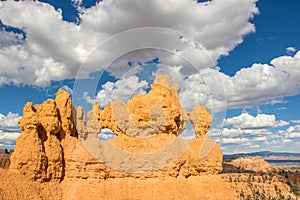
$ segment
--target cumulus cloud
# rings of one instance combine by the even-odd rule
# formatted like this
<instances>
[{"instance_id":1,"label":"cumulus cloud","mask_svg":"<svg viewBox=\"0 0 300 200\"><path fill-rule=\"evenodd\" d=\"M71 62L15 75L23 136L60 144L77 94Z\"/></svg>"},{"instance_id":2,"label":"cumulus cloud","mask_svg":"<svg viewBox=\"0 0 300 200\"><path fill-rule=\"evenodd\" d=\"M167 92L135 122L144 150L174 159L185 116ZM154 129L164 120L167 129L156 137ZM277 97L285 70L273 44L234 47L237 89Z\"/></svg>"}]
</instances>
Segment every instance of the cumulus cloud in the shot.
<instances>
[{"instance_id":1,"label":"cumulus cloud","mask_svg":"<svg viewBox=\"0 0 300 200\"><path fill-rule=\"evenodd\" d=\"M206 54L211 58L200 62L196 65L208 65L203 67L209 67L215 64L220 56L225 55L237 45L241 43L245 35L255 31L255 26L248 21L258 12L255 0L244 1L240 0L223 1L219 0L203 3L187 0L175 0L165 1L155 0L151 1L131 0L124 1L112 0L99 1L95 6L87 9L80 7L80 20L79 25L62 20L62 10L56 10L49 4L36 1L5 1L0 8L0 19L4 24L21 29L25 32L26 36L21 43L15 42L19 36L13 35L2 30L0 35L5 35L5 45L0 48L1 61L0 66L0 85L13 83L18 85L22 84L35 85L43 87L49 85L51 81L57 81L75 77L80 64L85 61L87 57L96 45L100 44L112 35L134 28L149 27L158 27L176 30L189 36L201 44L201 49L191 40L185 40L178 34L170 38L170 35L154 35L149 33L132 35L131 40L137 42L149 41L153 44L163 45L170 48L173 53L178 50L178 54L196 59L198 55ZM85 77L91 72L105 68L104 64L109 56L115 56L116 52L121 53L114 45L110 44L103 49L97 49L95 54L87 60L89 67L85 69ZM134 46L134 42L120 38L114 41L116 46L129 48ZM74 0L74 5L80 5L82 1ZM174 47L174 43L183 45ZM144 54L140 54L140 59L143 59Z\"/></svg>"},{"instance_id":2,"label":"cumulus cloud","mask_svg":"<svg viewBox=\"0 0 300 200\"><path fill-rule=\"evenodd\" d=\"M23 38L23 35L21 34L16 33L12 32L9 32L5 31L2 27L2 30L0 27L0 48L4 48L10 46L15 45L22 42Z\"/></svg>"},{"instance_id":3,"label":"cumulus cloud","mask_svg":"<svg viewBox=\"0 0 300 200\"><path fill-rule=\"evenodd\" d=\"M299 127L293 126L289 127L284 131L274 131L274 127L275 128L281 127L289 125L289 122L281 120L276 119L275 115L261 114L257 114L255 117L247 113L241 113L240 115L223 120L224 127L222 130L218 129L213 129L209 131L210 136L214 138L220 144L223 149L236 147L249 149L258 148L272 148L276 142L278 148L284 149L287 143L294 143L293 139L298 138L297 132Z\"/></svg>"},{"instance_id":4,"label":"cumulus cloud","mask_svg":"<svg viewBox=\"0 0 300 200\"><path fill-rule=\"evenodd\" d=\"M18 131L19 129L18 121L21 117L17 114L9 112L7 115L4 115L0 113L0 130L11 131Z\"/></svg>"},{"instance_id":5,"label":"cumulus cloud","mask_svg":"<svg viewBox=\"0 0 300 200\"><path fill-rule=\"evenodd\" d=\"M73 77L76 73L76 67L80 62L80 55L76 55L75 51L78 44L77 41L83 40L76 25L63 21L62 16L60 11L45 3L30 1L14 2L16 1L7 1L2 3L0 10L0 18L3 23L10 26L22 29L26 34L26 38L22 44L13 45L4 48L0 48L1 63L0 80L0 84L29 84L41 86L45 86L49 84L51 80L55 81ZM10 13L15 13L14 18Z\"/></svg>"},{"instance_id":6,"label":"cumulus cloud","mask_svg":"<svg viewBox=\"0 0 300 200\"><path fill-rule=\"evenodd\" d=\"M251 129L229 128L225 128L222 130L223 131L219 130L222 134L210 134L220 145L222 149L226 149L226 147L237 147L241 149L244 148L251 148L249 149L255 148L264 147L267 145L271 146L275 140L281 140L285 137L281 137L274 133L268 129Z\"/></svg>"},{"instance_id":7,"label":"cumulus cloud","mask_svg":"<svg viewBox=\"0 0 300 200\"><path fill-rule=\"evenodd\" d=\"M274 151L290 149L291 151L295 151L294 147L298 147L296 145L300 138L300 125L290 126L284 130L273 130L281 126L286 126L288 123L284 121L273 118L272 115L260 114L266 116L252 116L246 113L242 113L240 116L234 117L225 120L225 126L233 126L231 128L226 127L221 130L219 129L213 129L209 131L209 135L217 141L220 145L222 149L228 151L228 148L236 148L247 149L253 151L249 149L258 148L265 148L269 150L274 150ZM262 122L258 122L259 119ZM245 124L244 122L250 122Z\"/></svg>"},{"instance_id":8,"label":"cumulus cloud","mask_svg":"<svg viewBox=\"0 0 300 200\"><path fill-rule=\"evenodd\" d=\"M297 48L295 47L287 47L286 49L286 53L289 54L291 54L297 51Z\"/></svg>"},{"instance_id":9,"label":"cumulus cloud","mask_svg":"<svg viewBox=\"0 0 300 200\"><path fill-rule=\"evenodd\" d=\"M242 41L242 36L255 30L254 25L248 22L258 11L255 4L257 0L244 1L238 0L234 0L226 2L218 0L214 0L209 3L197 3L196 1L184 0L171 0L163 2L159 0L148 1L132 0L123 1L109 0L100 2L97 6L90 9L86 9L81 16L82 23L82 27L98 32L105 32L111 35L133 28L146 27L164 27L173 29L185 33L203 44L206 49L230 49ZM240 9L231 9L235 7Z\"/></svg>"},{"instance_id":10,"label":"cumulus cloud","mask_svg":"<svg viewBox=\"0 0 300 200\"><path fill-rule=\"evenodd\" d=\"M12 132L6 133L8 132L2 132L0 129L0 149L14 149L16 144L16 138L21 134L18 132Z\"/></svg>"},{"instance_id":11,"label":"cumulus cloud","mask_svg":"<svg viewBox=\"0 0 300 200\"><path fill-rule=\"evenodd\" d=\"M254 141L259 141L259 142L263 141L267 141L269 139L265 136L260 136L262 137L258 137L254 138Z\"/></svg>"},{"instance_id":12,"label":"cumulus cloud","mask_svg":"<svg viewBox=\"0 0 300 200\"><path fill-rule=\"evenodd\" d=\"M291 139L300 138L300 126L298 123L297 125L288 127L286 130L281 130L280 129L279 134L283 135L286 139Z\"/></svg>"},{"instance_id":13,"label":"cumulus cloud","mask_svg":"<svg viewBox=\"0 0 300 200\"><path fill-rule=\"evenodd\" d=\"M240 136L247 137L259 137L261 136L272 135L272 132L270 130L266 129L249 129L231 128L224 128L222 132L222 137L242 137Z\"/></svg>"},{"instance_id":14,"label":"cumulus cloud","mask_svg":"<svg viewBox=\"0 0 300 200\"><path fill-rule=\"evenodd\" d=\"M289 122L281 120L277 121L275 115L259 114L257 116L253 116L247 113L242 113L241 115L225 119L224 122L224 126L228 126L232 125L234 128L249 129L268 128L272 128L284 126L289 125Z\"/></svg>"},{"instance_id":15,"label":"cumulus cloud","mask_svg":"<svg viewBox=\"0 0 300 200\"><path fill-rule=\"evenodd\" d=\"M300 67L300 50L293 56L283 56L273 59L270 64L254 64L250 67L241 69L232 77L225 74L215 69L205 69L200 71L200 73L194 74L184 79L189 86L189 89L183 89L180 94L181 99L185 106L194 105L198 100L200 95L205 96L200 99L207 100L202 102L202 103L212 110L222 110L228 108L241 108L254 107L263 104L273 104L282 102L281 97L292 96L299 94L300 88Z\"/></svg>"},{"instance_id":16,"label":"cumulus cloud","mask_svg":"<svg viewBox=\"0 0 300 200\"><path fill-rule=\"evenodd\" d=\"M256 107L262 104L272 104L284 103L283 97L292 96L299 94L300 88L300 72L299 68L300 64L300 50L293 56L283 56L273 59L270 64L254 64L247 68L243 68L236 72L235 76L229 76L225 74L217 69L210 68L199 70L191 74L184 74L185 66L179 65L171 66L162 64L158 64L155 74L160 74L164 73L169 75L172 82L177 83L180 87L179 96L183 107L188 110L191 110L195 104L205 105L211 113L215 113L233 108L243 108ZM113 87L108 86L114 83L108 83L98 94L98 101L101 94L108 96L112 94ZM271 122L275 116L258 115L259 119L263 117L266 117L270 124L276 121ZM132 83L124 83L133 79L122 79L122 84L126 85ZM275 126L279 126L288 125L283 120ZM137 74L141 69L131 73ZM124 96L123 100L129 100ZM107 100L104 104L108 104Z\"/></svg>"},{"instance_id":17,"label":"cumulus cloud","mask_svg":"<svg viewBox=\"0 0 300 200\"><path fill-rule=\"evenodd\" d=\"M300 124L300 120L291 120L292 123Z\"/></svg>"},{"instance_id":18,"label":"cumulus cloud","mask_svg":"<svg viewBox=\"0 0 300 200\"><path fill-rule=\"evenodd\" d=\"M4 148L13 149L15 145L15 141L18 136L19 136L20 132L18 121L20 118L21 117L17 114L9 112L7 115L4 115L0 113L0 148Z\"/></svg>"},{"instance_id":19,"label":"cumulus cloud","mask_svg":"<svg viewBox=\"0 0 300 200\"><path fill-rule=\"evenodd\" d=\"M290 139L282 139L282 142L285 143L291 143L293 141Z\"/></svg>"},{"instance_id":20,"label":"cumulus cloud","mask_svg":"<svg viewBox=\"0 0 300 200\"><path fill-rule=\"evenodd\" d=\"M230 147L234 146L242 148L255 148L255 146L263 144L276 138L278 138L278 136L276 135L268 129L267 128L253 129L230 128L229 128L223 128L222 130L216 129L211 130L209 131L209 135L214 139L221 145L222 149L226 149L226 147Z\"/></svg>"},{"instance_id":21,"label":"cumulus cloud","mask_svg":"<svg viewBox=\"0 0 300 200\"><path fill-rule=\"evenodd\" d=\"M249 143L249 139L245 138L222 138L220 142L223 144L227 144L225 145L231 144L231 145L235 144L244 145Z\"/></svg>"},{"instance_id":22,"label":"cumulus cloud","mask_svg":"<svg viewBox=\"0 0 300 200\"><path fill-rule=\"evenodd\" d=\"M121 79L115 82L106 82L103 86L102 84L102 89L96 94L95 98L90 97L87 93L84 93L84 98L85 98L87 102L92 104L96 101L97 102L102 106L109 104L114 100L121 100L124 102L126 102L131 98L137 94L145 94L146 90L149 86L147 82L145 80L139 81L139 78L136 76L130 76L128 77L124 77Z\"/></svg>"}]
</instances>

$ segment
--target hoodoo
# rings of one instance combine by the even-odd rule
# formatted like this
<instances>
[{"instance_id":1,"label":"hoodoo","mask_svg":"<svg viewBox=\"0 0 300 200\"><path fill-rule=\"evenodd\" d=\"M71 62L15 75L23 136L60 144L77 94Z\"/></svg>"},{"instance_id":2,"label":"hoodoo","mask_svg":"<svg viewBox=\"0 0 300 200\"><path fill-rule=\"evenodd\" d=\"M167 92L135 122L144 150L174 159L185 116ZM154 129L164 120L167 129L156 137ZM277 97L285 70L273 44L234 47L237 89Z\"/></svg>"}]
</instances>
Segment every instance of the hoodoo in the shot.
<instances>
[{"instance_id":1,"label":"hoodoo","mask_svg":"<svg viewBox=\"0 0 300 200\"><path fill-rule=\"evenodd\" d=\"M172 83L167 75L158 75L155 80L148 94L139 94L135 96L126 103L119 100L114 101L102 108L96 102L91 111L86 114L82 108L73 106L69 93L61 89L57 93L55 100L48 100L40 104L34 105L30 102L25 104L22 117L19 122L22 132L16 143L16 148L11 157L10 171L18 172L34 182L53 183L59 184L62 189L64 198L69 199L91 198L95 194L101 194L103 198L108 198L110 191L115 191L118 187L119 193L113 192L111 198L123 199L125 192L128 198L135 197L129 191L134 188L145 194L149 193L149 198L166 198L159 191L158 186L154 182L176 186L177 192L169 194L173 197L200 198L205 197L203 192L192 189L197 186L199 188L204 187L212 181L224 183L216 174L222 171L222 153L217 145L207 134L212 121L210 114L203 106L195 105L193 110L189 113L181 107L178 94L179 86ZM179 136L186 127L187 122L191 122L196 136L194 140L186 141ZM97 136L103 128L111 129L117 137L107 141L100 141ZM84 185L96 181L99 187L86 189ZM209 192L217 196L223 195L217 193L215 188L209 188ZM227 188L228 192L226 198L233 198L231 189ZM184 196L178 194L183 190L190 191ZM142 188L147 185L152 187L151 192ZM202 181L202 186L198 186L197 181ZM80 196L67 196L75 193ZM214 176L212 180L207 176ZM170 188L167 193L171 193Z\"/></svg>"}]
</instances>

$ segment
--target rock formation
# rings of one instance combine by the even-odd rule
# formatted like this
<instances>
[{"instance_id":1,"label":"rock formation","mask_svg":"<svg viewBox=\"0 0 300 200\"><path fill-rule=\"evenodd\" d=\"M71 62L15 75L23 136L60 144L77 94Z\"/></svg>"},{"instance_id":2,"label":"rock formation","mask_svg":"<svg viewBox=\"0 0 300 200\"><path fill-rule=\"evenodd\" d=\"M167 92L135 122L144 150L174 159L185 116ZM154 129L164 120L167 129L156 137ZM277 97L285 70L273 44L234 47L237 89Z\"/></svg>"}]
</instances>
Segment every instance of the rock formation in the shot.
<instances>
[{"instance_id":1,"label":"rock formation","mask_svg":"<svg viewBox=\"0 0 300 200\"><path fill-rule=\"evenodd\" d=\"M12 151L8 151L7 149L3 150L0 150L0 168L7 169L9 168L10 162L10 156Z\"/></svg>"},{"instance_id":2,"label":"rock formation","mask_svg":"<svg viewBox=\"0 0 300 200\"><path fill-rule=\"evenodd\" d=\"M86 122L85 113L81 107L76 108L72 106L70 95L61 88L57 93L55 100L48 100L40 104L34 105L30 102L24 106L23 115L19 122L22 132L18 139L15 151L11 157L11 170L18 171L33 180L48 181L61 181L65 179L104 179L112 177L122 178L127 177L182 177L197 176L203 174L218 174L222 169L222 153L216 143L206 134L211 124L211 118L208 112L203 106L196 105L190 114L182 108L179 101L177 84L172 85L168 76L164 75L158 75L148 94L135 95L127 104L118 100L106 106L102 111L97 102L88 114L88 122ZM191 121L196 137L193 141L186 141L177 136L185 129L187 121ZM117 136L110 141L102 142L98 139L98 135L103 128L110 128Z\"/></svg>"},{"instance_id":3,"label":"rock formation","mask_svg":"<svg viewBox=\"0 0 300 200\"><path fill-rule=\"evenodd\" d=\"M23 109L23 116L19 122L22 132L16 143L16 148L10 157L11 161L9 170L0 169L0 199L65 199L69 200L84 199L228 199L255 199L280 196L296 198L290 191L289 186L280 180L288 180L283 176L270 176L266 174L254 175L250 173L238 174L219 174L222 170L222 153L217 144L206 134L212 122L209 112L203 106L195 105L191 113L184 110L180 104L178 94L178 86L171 83L169 77L165 75L158 75L149 93L137 95L126 103L117 100L101 109L100 105L96 103L86 116L82 107L73 107L69 93L61 89L57 93L55 100L48 100L40 104L26 103ZM259 160L245 158L226 163L229 171L233 169L263 173L274 170L266 163ZM186 127L187 122L191 122L196 138L190 141L183 140L179 135ZM103 142L98 139L98 135L103 128L110 128L117 135L112 140ZM297 186L298 181L297 174L289 180ZM265 183L260 180L269 181Z\"/></svg>"},{"instance_id":4,"label":"rock formation","mask_svg":"<svg viewBox=\"0 0 300 200\"><path fill-rule=\"evenodd\" d=\"M280 170L276 167L270 164L264 160L260 158L256 157L240 157L223 163L223 173L245 173L249 172L256 173L265 173L276 172Z\"/></svg>"},{"instance_id":5,"label":"rock formation","mask_svg":"<svg viewBox=\"0 0 300 200\"><path fill-rule=\"evenodd\" d=\"M147 137L152 135L156 135L161 133L168 134L178 135L185 127L187 119L186 118L185 111L181 107L178 95L178 87L176 84L172 85L168 76L166 75L159 75L155 80L148 94L140 94L135 96L130 100L129 100L127 105L119 100L111 103L111 105L105 107L103 111L98 112L98 118L100 121L100 128L109 128L117 135L124 134L136 137Z\"/></svg>"},{"instance_id":6,"label":"rock formation","mask_svg":"<svg viewBox=\"0 0 300 200\"><path fill-rule=\"evenodd\" d=\"M18 121L22 132L16 143L17 143L15 151L11 157L11 164L10 169L17 170L35 180L38 179L45 181L61 179L63 175L63 151L59 139L59 133L61 129L61 122L59 119L59 114L54 100L47 100L42 104L33 106L31 102L26 104L23 109L23 117Z\"/></svg>"}]
</instances>

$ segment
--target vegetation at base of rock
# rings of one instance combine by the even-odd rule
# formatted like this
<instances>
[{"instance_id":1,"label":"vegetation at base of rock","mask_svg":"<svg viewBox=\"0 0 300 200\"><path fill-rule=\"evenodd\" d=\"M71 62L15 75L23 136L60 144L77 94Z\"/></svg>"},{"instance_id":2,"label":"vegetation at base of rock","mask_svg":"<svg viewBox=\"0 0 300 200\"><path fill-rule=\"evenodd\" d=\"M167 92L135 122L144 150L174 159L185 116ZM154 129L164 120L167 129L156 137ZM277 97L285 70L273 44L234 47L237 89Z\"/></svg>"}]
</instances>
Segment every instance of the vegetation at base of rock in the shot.
<instances>
[{"instance_id":1,"label":"vegetation at base of rock","mask_svg":"<svg viewBox=\"0 0 300 200\"><path fill-rule=\"evenodd\" d=\"M288 200L290 199L295 200L299 199L299 190L298 185L292 184L291 183L288 178L285 177L286 173L282 174L280 173L237 173L231 174L233 173L222 174L222 179L229 183L230 183L231 187L235 189L238 194L240 199L243 200L249 199L262 200L272 199L277 200L285 199Z\"/></svg>"}]
</instances>

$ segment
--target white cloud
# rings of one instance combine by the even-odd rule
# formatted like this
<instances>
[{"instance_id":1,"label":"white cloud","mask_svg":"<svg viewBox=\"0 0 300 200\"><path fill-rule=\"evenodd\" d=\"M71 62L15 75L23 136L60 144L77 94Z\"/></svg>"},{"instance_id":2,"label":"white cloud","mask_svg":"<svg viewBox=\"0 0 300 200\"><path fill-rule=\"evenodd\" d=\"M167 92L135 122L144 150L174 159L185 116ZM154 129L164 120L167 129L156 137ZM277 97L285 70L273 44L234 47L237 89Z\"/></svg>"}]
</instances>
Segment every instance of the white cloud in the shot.
<instances>
[{"instance_id":1,"label":"white cloud","mask_svg":"<svg viewBox=\"0 0 300 200\"><path fill-rule=\"evenodd\" d=\"M80 6L81 6L83 2L83 0L71 0L71 2L74 7L78 7L78 10Z\"/></svg>"},{"instance_id":2,"label":"white cloud","mask_svg":"<svg viewBox=\"0 0 300 200\"><path fill-rule=\"evenodd\" d=\"M94 101L98 102L101 106L104 106L111 103L113 99L114 100L123 100L121 101L126 102L130 99L137 94L145 94L146 90L149 86L147 82L145 80L139 81L139 78L136 76L132 76L128 77L124 77L121 79L115 82L106 82L103 86L102 84L102 89L98 92L95 98L91 98L87 93L84 93L84 97L88 103L94 103Z\"/></svg>"},{"instance_id":3,"label":"white cloud","mask_svg":"<svg viewBox=\"0 0 300 200\"><path fill-rule=\"evenodd\" d=\"M288 124L288 122L282 121L277 121L273 115L259 114L255 117L246 113L242 113L241 115L227 119L223 121L224 126L234 126L231 128L224 127L223 130L213 129L208 133L223 147L225 146L230 147L238 145L242 148L257 148L264 147L267 145L271 146L273 141L278 140L282 141L287 138L283 135L277 134L272 132L269 128L273 128L286 125Z\"/></svg>"},{"instance_id":4,"label":"white cloud","mask_svg":"<svg viewBox=\"0 0 300 200\"><path fill-rule=\"evenodd\" d=\"M12 131L16 131L19 130L18 120L22 117L19 116L19 114L17 114L9 112L7 115L4 115L0 113L0 130Z\"/></svg>"},{"instance_id":5,"label":"white cloud","mask_svg":"<svg viewBox=\"0 0 300 200\"><path fill-rule=\"evenodd\" d=\"M298 123L297 125L288 127L286 130L280 130L279 133L280 134L284 136L285 136L285 138L293 139L296 138L300 138L300 126Z\"/></svg>"},{"instance_id":6,"label":"white cloud","mask_svg":"<svg viewBox=\"0 0 300 200\"><path fill-rule=\"evenodd\" d=\"M238 144L239 145L243 145L248 144L249 140L250 139L244 138L222 138L221 141L222 145L223 144L229 145L228 144L234 145Z\"/></svg>"},{"instance_id":7,"label":"white cloud","mask_svg":"<svg viewBox=\"0 0 300 200\"><path fill-rule=\"evenodd\" d=\"M300 138L300 132L293 132L289 134L289 138Z\"/></svg>"},{"instance_id":8,"label":"white cloud","mask_svg":"<svg viewBox=\"0 0 300 200\"><path fill-rule=\"evenodd\" d=\"M205 69L196 74L194 74L185 79L187 85L190 87L181 91L180 96L184 106L189 108L196 103L200 103L198 99L204 99L205 101L200 102L211 110L219 111L228 108L240 108L255 107L264 104L269 104L282 103L282 97L293 96L299 94L300 88L300 50L293 56L283 56L273 59L270 65L266 64L255 64L248 68L241 68L235 75L231 77L214 69ZM202 95L202 98L198 97Z\"/></svg>"},{"instance_id":9,"label":"white cloud","mask_svg":"<svg viewBox=\"0 0 300 200\"><path fill-rule=\"evenodd\" d=\"M291 120L292 123L300 124L300 120Z\"/></svg>"},{"instance_id":10,"label":"white cloud","mask_svg":"<svg viewBox=\"0 0 300 200\"><path fill-rule=\"evenodd\" d=\"M186 110L191 110L195 104L205 105L212 114L221 111L227 108L241 108L256 107L262 104L272 104L284 103L283 97L292 96L299 94L300 88L300 72L299 68L300 64L300 50L293 56L283 56L273 59L270 64L255 64L248 68L243 68L231 77L215 69L204 69L199 71L199 73L185 75L182 71L186 70L184 66L168 66L159 64L156 74L165 73L170 75L172 82L179 84L180 88L179 94L181 103ZM270 117L264 120L274 120L274 116L259 115L259 117ZM279 121L276 126L288 125L283 121Z\"/></svg>"},{"instance_id":11,"label":"white cloud","mask_svg":"<svg viewBox=\"0 0 300 200\"><path fill-rule=\"evenodd\" d=\"M15 145L15 141L18 136L19 136L20 132L18 121L20 118L21 117L17 114L9 112L7 115L4 115L0 113L0 148L2 149L4 148L13 149Z\"/></svg>"},{"instance_id":12,"label":"white cloud","mask_svg":"<svg viewBox=\"0 0 300 200\"><path fill-rule=\"evenodd\" d=\"M105 141L113 139L116 135L114 134L112 130L108 129L102 129L100 133L98 135L99 140L101 140Z\"/></svg>"},{"instance_id":13,"label":"white cloud","mask_svg":"<svg viewBox=\"0 0 300 200\"><path fill-rule=\"evenodd\" d=\"M214 129L209 132L209 135L216 141L220 144L222 148L227 147L238 145L244 148L255 148L255 146L262 144L260 143L265 143L277 137L277 136L273 134L270 130L266 129L243 129L237 128L239 129L231 128L232 129L227 128L223 128L223 130Z\"/></svg>"},{"instance_id":14,"label":"white cloud","mask_svg":"<svg viewBox=\"0 0 300 200\"><path fill-rule=\"evenodd\" d=\"M143 0L129 0L125 1L109 0L100 2L94 7L85 10L81 16L82 22L82 28L89 29L98 32L105 32L111 35L118 33L125 30L141 27L165 27L180 31L192 37L201 43L207 50L216 49L230 49L242 41L242 36L255 30L254 25L247 21L259 12L255 5L256 0L245 1L237 0L233 0L225 2L221 0L214 0L208 4L196 3L196 1L184 0L171 0L165 1L155 0L151 1ZM235 7L240 9L231 9Z\"/></svg>"},{"instance_id":15,"label":"white cloud","mask_svg":"<svg viewBox=\"0 0 300 200\"><path fill-rule=\"evenodd\" d=\"M284 139L277 139L273 140L265 141L265 144L269 145L269 147L272 147L277 146L277 147L282 144L283 140Z\"/></svg>"},{"instance_id":16,"label":"white cloud","mask_svg":"<svg viewBox=\"0 0 300 200\"><path fill-rule=\"evenodd\" d=\"M265 136L260 136L262 137L256 137L255 136L254 141L259 141L260 142L268 140L269 139Z\"/></svg>"},{"instance_id":17,"label":"white cloud","mask_svg":"<svg viewBox=\"0 0 300 200\"><path fill-rule=\"evenodd\" d=\"M296 124L298 125L288 127L286 130L272 131L271 132L272 126L263 128L252 128L248 129L234 128L223 128L223 130L213 129L209 131L209 135L216 141L220 144L221 148L227 152L232 152L236 147L244 150L249 149L246 151L254 151L250 149L254 149L259 148L260 150L265 149L273 151L285 151L289 148L289 151L293 152L297 151L297 149L300 137L300 125ZM235 120L234 120L234 122L240 122Z\"/></svg>"},{"instance_id":18,"label":"white cloud","mask_svg":"<svg viewBox=\"0 0 300 200\"><path fill-rule=\"evenodd\" d=\"M0 48L9 47L7 46L15 45L21 42L23 38L23 35L21 34L11 32L7 32L3 29L0 28Z\"/></svg>"},{"instance_id":19,"label":"white cloud","mask_svg":"<svg viewBox=\"0 0 300 200\"><path fill-rule=\"evenodd\" d=\"M13 132L7 133L0 131L0 141L3 143L9 141L15 141L16 139L20 134L19 132Z\"/></svg>"},{"instance_id":20,"label":"white cloud","mask_svg":"<svg viewBox=\"0 0 300 200\"><path fill-rule=\"evenodd\" d=\"M95 99L93 99L89 96L88 92L84 92L83 95L83 100L84 98L86 102L90 104L94 104L95 103Z\"/></svg>"},{"instance_id":21,"label":"white cloud","mask_svg":"<svg viewBox=\"0 0 300 200\"><path fill-rule=\"evenodd\" d=\"M63 89L68 92L70 93L68 94L72 94L73 91L69 86L65 85L61 88Z\"/></svg>"},{"instance_id":22,"label":"white cloud","mask_svg":"<svg viewBox=\"0 0 300 200\"><path fill-rule=\"evenodd\" d=\"M239 128L235 129L235 128L230 129L228 128L224 128L222 132L222 137L237 137L246 136L257 137L261 136L272 135L272 132L267 129L241 129Z\"/></svg>"},{"instance_id":23,"label":"white cloud","mask_svg":"<svg viewBox=\"0 0 300 200\"><path fill-rule=\"evenodd\" d=\"M291 143L293 141L290 139L282 139L282 142L285 143Z\"/></svg>"},{"instance_id":24,"label":"white cloud","mask_svg":"<svg viewBox=\"0 0 300 200\"><path fill-rule=\"evenodd\" d=\"M16 142L16 138L19 137L20 133L18 132L8 132L10 133L2 132L0 129L0 149L14 149L15 147Z\"/></svg>"},{"instance_id":25,"label":"white cloud","mask_svg":"<svg viewBox=\"0 0 300 200\"><path fill-rule=\"evenodd\" d=\"M249 145L249 148L256 149L260 147L260 145L258 144L254 145Z\"/></svg>"},{"instance_id":26,"label":"white cloud","mask_svg":"<svg viewBox=\"0 0 300 200\"><path fill-rule=\"evenodd\" d=\"M289 122L281 120L279 121L276 120L276 115L258 114L257 116L253 116L247 113L242 113L241 115L225 119L224 122L224 126L228 126L232 125L234 128L249 129L254 129L261 128L259 129L266 128L272 128L284 126L289 125Z\"/></svg>"},{"instance_id":27,"label":"white cloud","mask_svg":"<svg viewBox=\"0 0 300 200\"><path fill-rule=\"evenodd\" d=\"M297 51L297 48L295 47L287 47L286 49L286 53L289 54L293 53Z\"/></svg>"},{"instance_id":28,"label":"white cloud","mask_svg":"<svg viewBox=\"0 0 300 200\"><path fill-rule=\"evenodd\" d=\"M78 34L79 32L75 25L62 20L61 11L55 9L48 4L35 1L23 1L21 2L7 1L2 3L0 10L0 18L4 24L19 28L26 32L26 40L21 44L14 45L0 49L1 63L1 69L0 74L1 80L0 84L31 84L41 86L47 86L51 80L61 80L73 77L76 73L76 65L80 65L79 55L75 54L74 50L78 44L77 43L83 35ZM10 13L15 13L14 18Z\"/></svg>"},{"instance_id":29,"label":"white cloud","mask_svg":"<svg viewBox=\"0 0 300 200\"><path fill-rule=\"evenodd\" d=\"M61 10L56 10L48 4L35 1L22 1L18 2L12 1L7 1L2 3L0 10L0 18L3 23L23 30L26 34L26 40L21 44L13 45L4 48L0 48L1 65L0 78L0 84L29 84L41 86L47 86L51 81L63 80L69 78L73 78L76 74L78 68L85 57L83 56L85 51L90 51L98 41L95 37L104 38L96 33L89 33L86 31L80 31L79 27L74 24L62 20ZM15 13L13 17L10 13Z\"/></svg>"},{"instance_id":30,"label":"white cloud","mask_svg":"<svg viewBox=\"0 0 300 200\"><path fill-rule=\"evenodd\" d=\"M200 3L188 0L171 0L165 1L155 0L151 1L143 0L129 0L125 1L111 0L101 1L95 6L88 9L80 8L80 20L79 25L62 20L62 10L56 10L49 4L36 1L5 1L0 8L0 18L3 23L23 30L26 34L26 39L20 44L14 41L20 37L3 31L0 35L5 35L5 41L0 49L1 62L0 67L0 85L7 84L25 84L41 86L47 86L52 81L57 81L69 78L74 78L81 62L85 60L93 48L112 35L132 28L147 27L159 27L177 30L197 40L205 49L198 48L192 41L186 42L178 37L171 38L164 34L155 40L152 34L134 35L132 41L145 41L169 47L173 53L179 48L179 54L194 59L199 67L207 67L215 65L220 56L225 55L237 45L241 43L245 35L255 31L255 26L248 21L258 12L255 0L244 1L240 0L225 1L221 0L214 0L208 3ZM109 45L102 49L97 49L95 55L88 60L89 67L85 71L85 76L92 71L103 69L109 55L114 56L119 49ZM119 39L114 41L117 46L129 48L134 42ZM207 54L212 59L195 59L202 55ZM81 1L75 0L73 4L80 5ZM171 46L175 43L181 44L177 47ZM140 60L145 55L141 53ZM171 61L171 57L165 60Z\"/></svg>"}]
</instances>

